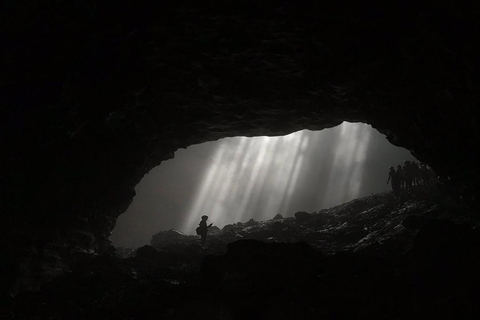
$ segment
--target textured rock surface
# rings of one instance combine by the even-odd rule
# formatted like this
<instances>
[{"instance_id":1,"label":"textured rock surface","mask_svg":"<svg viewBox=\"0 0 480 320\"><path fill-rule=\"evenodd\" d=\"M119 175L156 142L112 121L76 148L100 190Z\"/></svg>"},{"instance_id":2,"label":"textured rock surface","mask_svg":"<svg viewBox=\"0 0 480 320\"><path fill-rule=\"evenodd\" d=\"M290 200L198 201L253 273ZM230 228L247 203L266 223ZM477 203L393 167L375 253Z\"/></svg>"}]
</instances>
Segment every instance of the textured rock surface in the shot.
<instances>
[{"instance_id":1,"label":"textured rock surface","mask_svg":"<svg viewBox=\"0 0 480 320\"><path fill-rule=\"evenodd\" d=\"M1 283L13 292L33 286L65 269L89 250L104 252L108 250L108 238L117 218L131 202L135 186L150 169L171 157L178 148L227 136L282 135L301 129L318 130L336 125L344 120L367 122L387 135L391 142L410 149L418 159L431 165L458 198L470 203L478 197L479 94L478 61L479 5L440 0L430 5L415 3L414 9L402 1L391 1L387 4L347 6L318 1L153 1L86 1L76 4L45 1L6 1L1 10L2 47L0 55L1 146L1 215L7 230L1 234L2 252Z\"/></svg>"},{"instance_id":2,"label":"textured rock surface","mask_svg":"<svg viewBox=\"0 0 480 320\"><path fill-rule=\"evenodd\" d=\"M455 205L447 197L429 193L415 192L400 200L394 198L392 194L383 194L355 200L337 207L311 214L311 220L300 222L294 218L234 224L226 227L210 237L206 250L200 246L198 237L182 235L172 230L158 233L151 239L157 245L140 247L131 257L122 259L115 255L85 254L68 273L43 286L39 292L24 292L6 302L4 319L182 319L195 318L206 319L395 319L436 318L476 319L480 316L478 301L480 294L480 250L479 220L461 213L462 208ZM227 242L232 233L241 234L242 240ZM403 222L417 218L416 224L408 223L408 229ZM457 215L456 223L446 218Z\"/></svg>"}]
</instances>

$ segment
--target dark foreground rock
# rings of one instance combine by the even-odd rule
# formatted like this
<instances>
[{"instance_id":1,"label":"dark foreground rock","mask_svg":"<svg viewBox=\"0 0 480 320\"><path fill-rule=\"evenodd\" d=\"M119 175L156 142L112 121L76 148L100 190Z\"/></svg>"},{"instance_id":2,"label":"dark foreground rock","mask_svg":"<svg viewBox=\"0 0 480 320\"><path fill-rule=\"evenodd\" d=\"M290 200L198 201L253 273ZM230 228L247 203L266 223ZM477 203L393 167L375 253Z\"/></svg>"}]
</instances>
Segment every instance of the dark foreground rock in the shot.
<instances>
[{"instance_id":1,"label":"dark foreground rock","mask_svg":"<svg viewBox=\"0 0 480 320\"><path fill-rule=\"evenodd\" d=\"M389 193L358 199L337 207L308 214L308 219L300 221L292 217L228 225L209 236L207 248L201 248L197 236L185 235L173 230L160 232L152 237L152 245L139 248L133 255L123 248L117 254L101 255L86 254L70 272L47 283L38 290L5 297L2 319L301 319L478 319L480 315L478 304L480 296L480 234L477 221L448 199L419 190L397 200ZM119 257L127 252L127 258Z\"/></svg>"}]
</instances>

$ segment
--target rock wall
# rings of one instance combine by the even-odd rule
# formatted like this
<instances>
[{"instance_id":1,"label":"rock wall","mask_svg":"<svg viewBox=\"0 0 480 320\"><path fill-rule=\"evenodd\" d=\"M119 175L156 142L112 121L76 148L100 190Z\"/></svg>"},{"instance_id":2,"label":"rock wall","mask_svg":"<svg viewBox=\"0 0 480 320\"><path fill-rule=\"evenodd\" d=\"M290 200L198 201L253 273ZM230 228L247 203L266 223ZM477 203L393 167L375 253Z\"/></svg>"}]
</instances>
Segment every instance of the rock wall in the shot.
<instances>
[{"instance_id":1,"label":"rock wall","mask_svg":"<svg viewBox=\"0 0 480 320\"><path fill-rule=\"evenodd\" d=\"M108 1L67 4L47 0L5 2L1 11L2 38L0 88L1 113L0 138L4 155L1 160L1 214L8 229L1 234L5 261L3 281L11 287L14 281L22 288L63 270L85 250L108 251L107 239L116 219L128 206L134 195L134 187L148 171L173 155L177 148L229 136L282 135L302 129L319 130L339 124L344 120L369 123L387 136L392 143L410 149L418 159L431 165L462 201L473 202L477 199L480 178L477 167L479 138L478 115L478 50L476 46L480 6L460 4L454 1L438 1L430 6L416 3L413 8L403 1L347 7L340 4L311 1L282 2L272 1L145 1Z\"/></svg>"}]
</instances>

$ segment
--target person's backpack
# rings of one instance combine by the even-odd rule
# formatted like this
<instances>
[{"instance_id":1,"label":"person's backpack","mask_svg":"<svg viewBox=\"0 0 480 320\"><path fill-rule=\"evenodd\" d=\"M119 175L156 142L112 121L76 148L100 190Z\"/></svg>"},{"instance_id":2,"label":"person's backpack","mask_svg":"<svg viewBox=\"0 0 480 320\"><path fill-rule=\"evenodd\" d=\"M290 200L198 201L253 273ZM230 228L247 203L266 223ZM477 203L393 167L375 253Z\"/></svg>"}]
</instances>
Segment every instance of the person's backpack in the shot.
<instances>
[{"instance_id":1,"label":"person's backpack","mask_svg":"<svg viewBox=\"0 0 480 320\"><path fill-rule=\"evenodd\" d=\"M200 226L196 228L196 231L197 235L201 235L201 227Z\"/></svg>"}]
</instances>

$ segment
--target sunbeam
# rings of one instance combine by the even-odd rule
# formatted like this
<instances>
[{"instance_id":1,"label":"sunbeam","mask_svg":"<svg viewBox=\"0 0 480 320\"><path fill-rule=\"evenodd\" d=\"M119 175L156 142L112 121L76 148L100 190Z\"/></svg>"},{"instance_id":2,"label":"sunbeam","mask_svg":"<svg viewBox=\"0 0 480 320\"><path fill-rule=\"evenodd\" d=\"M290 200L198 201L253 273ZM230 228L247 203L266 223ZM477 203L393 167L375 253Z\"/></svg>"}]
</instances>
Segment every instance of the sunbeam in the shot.
<instances>
[{"instance_id":1,"label":"sunbeam","mask_svg":"<svg viewBox=\"0 0 480 320\"><path fill-rule=\"evenodd\" d=\"M288 190L288 181L296 180L295 169L298 173L298 164L296 160L301 142L304 138L304 133L293 135L275 138L267 137L248 138L243 137L227 139L219 146L206 173L205 183L201 183L183 229L190 230L198 223L198 217L207 213L218 226L254 217L261 217L268 215L270 211L278 210L282 199L291 195L292 190ZM224 159L225 146L230 145ZM289 153L289 149L296 151Z\"/></svg>"},{"instance_id":2,"label":"sunbeam","mask_svg":"<svg viewBox=\"0 0 480 320\"><path fill-rule=\"evenodd\" d=\"M205 182L200 183L197 194L188 212L188 216L182 229L190 233L195 227L201 215L206 214L220 227L227 224L250 219L267 219L278 213L284 215L289 213L291 201L296 192L299 179L302 172L306 151L309 147L311 132L305 130L282 137L262 137L248 138L242 137L226 139L219 147L205 175ZM371 128L362 124L354 124L344 123L337 128L328 130L336 130L338 136L332 150L334 155L326 184L326 192L317 194L324 206L334 205L357 197L361 188L364 162L370 139ZM314 148L323 148L321 144ZM226 144L231 145L227 150Z\"/></svg>"},{"instance_id":3,"label":"sunbeam","mask_svg":"<svg viewBox=\"0 0 480 320\"><path fill-rule=\"evenodd\" d=\"M339 136L339 141L333 148L334 155L333 164L331 168L326 186L326 192L322 200L323 205L327 207L335 205L352 199L358 196L362 182L363 168L370 139L370 131L368 127L363 125L348 125L342 124Z\"/></svg>"}]
</instances>

